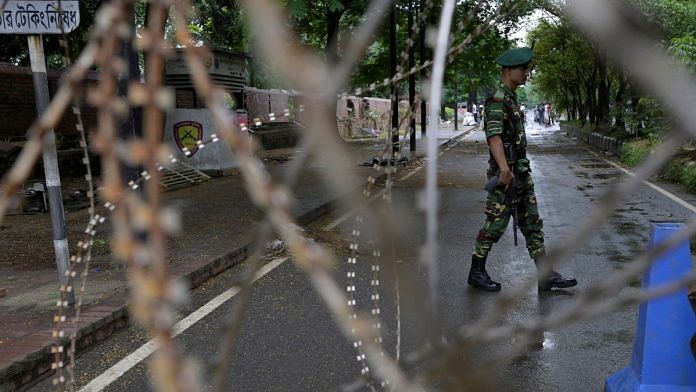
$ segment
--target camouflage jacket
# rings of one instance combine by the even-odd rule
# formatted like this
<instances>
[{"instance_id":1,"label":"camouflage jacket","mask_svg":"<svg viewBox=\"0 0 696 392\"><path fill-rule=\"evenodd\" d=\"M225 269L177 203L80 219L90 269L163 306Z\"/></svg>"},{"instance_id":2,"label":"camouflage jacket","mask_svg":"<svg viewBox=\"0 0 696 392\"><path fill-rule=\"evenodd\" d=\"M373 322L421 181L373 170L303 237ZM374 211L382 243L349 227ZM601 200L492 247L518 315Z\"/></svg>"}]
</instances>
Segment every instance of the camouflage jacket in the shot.
<instances>
[{"instance_id":1,"label":"camouflage jacket","mask_svg":"<svg viewBox=\"0 0 696 392\"><path fill-rule=\"evenodd\" d=\"M526 157L526 150L527 144L524 126L524 115L518 105L516 93L510 90L504 83L500 82L494 93L487 100L483 115L484 129L487 139L496 135L500 135L504 143L514 143L516 147L519 158L515 168L517 174L527 174L531 172L529 160ZM489 172L497 172L498 169L491 155L490 163L491 165Z\"/></svg>"}]
</instances>

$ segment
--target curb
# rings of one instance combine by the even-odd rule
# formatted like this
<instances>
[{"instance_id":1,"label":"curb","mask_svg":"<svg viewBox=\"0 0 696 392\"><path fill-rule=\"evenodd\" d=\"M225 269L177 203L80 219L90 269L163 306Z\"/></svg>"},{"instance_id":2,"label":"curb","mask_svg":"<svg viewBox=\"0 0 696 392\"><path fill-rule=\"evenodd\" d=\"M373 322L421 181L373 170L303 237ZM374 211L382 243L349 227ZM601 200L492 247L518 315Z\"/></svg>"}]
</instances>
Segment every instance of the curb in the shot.
<instances>
[{"instance_id":1,"label":"curb","mask_svg":"<svg viewBox=\"0 0 696 392\"><path fill-rule=\"evenodd\" d=\"M26 390L49 375L52 368L53 359L51 349L55 341L52 335L52 329L44 329L23 338L16 344L0 347L0 353L9 354L10 361L0 359L0 392L21 391ZM123 293L104 298L99 304L82 310L77 334L76 349L77 355L128 325L129 294ZM247 258L252 243L248 243L212 260L194 265L181 265L171 268L171 276L188 280L191 291L210 279L239 264ZM296 218L299 225L306 226L331 211L339 199L333 199L309 211ZM473 132L476 128L472 129L450 139L440 145L438 149L448 149L455 145L459 140ZM63 346L69 344L69 338L60 341ZM406 165L414 164L417 160L410 160ZM381 174L378 179L387 175Z\"/></svg>"},{"instance_id":2,"label":"curb","mask_svg":"<svg viewBox=\"0 0 696 392\"><path fill-rule=\"evenodd\" d=\"M53 361L51 349L55 341L52 336L52 330L43 330L23 338L18 344L0 348L0 352L15 354L11 361L0 361L0 392L19 391L27 389L37 382L43 380L50 372ZM127 326L129 318L128 314L129 298L127 294L119 294L106 298L98 304L82 311L77 335L76 350L78 354L99 342L109 337L115 332ZM192 291L210 279L239 264L247 258L252 244L248 243L202 265L182 265L171 268L172 276L187 280ZM333 199L297 217L298 224L307 225L332 210ZM70 341L67 337L60 342L63 346L68 345Z\"/></svg>"},{"instance_id":3,"label":"curb","mask_svg":"<svg viewBox=\"0 0 696 392\"><path fill-rule=\"evenodd\" d=\"M588 144L607 152L618 155L624 143L614 138L609 137L597 132L590 132L578 129L562 122L560 126L561 131L565 131L570 135L579 139Z\"/></svg>"}]
</instances>

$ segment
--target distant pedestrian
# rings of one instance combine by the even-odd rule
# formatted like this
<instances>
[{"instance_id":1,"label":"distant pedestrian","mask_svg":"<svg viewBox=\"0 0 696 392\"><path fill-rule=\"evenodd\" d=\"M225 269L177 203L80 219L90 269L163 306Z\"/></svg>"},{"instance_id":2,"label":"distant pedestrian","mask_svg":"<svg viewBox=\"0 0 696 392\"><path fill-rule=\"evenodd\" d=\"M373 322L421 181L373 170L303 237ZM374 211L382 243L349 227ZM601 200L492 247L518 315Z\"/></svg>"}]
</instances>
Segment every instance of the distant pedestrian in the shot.
<instances>
[{"instance_id":1,"label":"distant pedestrian","mask_svg":"<svg viewBox=\"0 0 696 392\"><path fill-rule=\"evenodd\" d=\"M515 91L517 87L524 84L529 75L529 66L533 57L531 48L518 48L507 51L495 60L502 68L501 80L494 94L487 100L483 116L485 132L490 152L488 179L498 176L498 186L488 193L485 209L486 219L476 239L467 283L478 289L488 291L500 291L501 284L491 279L485 268L486 261L493 244L499 240L508 226L513 209L507 190L511 185L517 192L513 197L519 201L514 205L517 209L520 229L525 237L529 254L536 264L545 254L543 224L539 214L531 172L531 165L526 156L527 141ZM538 290L550 290L554 288L567 288L577 285L576 279L562 277L559 273L553 271L538 282Z\"/></svg>"},{"instance_id":2,"label":"distant pedestrian","mask_svg":"<svg viewBox=\"0 0 696 392\"><path fill-rule=\"evenodd\" d=\"M525 104L521 104L520 107L520 113L522 117L522 122L526 124L526 106Z\"/></svg>"},{"instance_id":3,"label":"distant pedestrian","mask_svg":"<svg viewBox=\"0 0 696 392\"><path fill-rule=\"evenodd\" d=\"M548 104L549 120L551 125L554 125L555 123L555 117L556 117L554 109L550 104Z\"/></svg>"}]
</instances>

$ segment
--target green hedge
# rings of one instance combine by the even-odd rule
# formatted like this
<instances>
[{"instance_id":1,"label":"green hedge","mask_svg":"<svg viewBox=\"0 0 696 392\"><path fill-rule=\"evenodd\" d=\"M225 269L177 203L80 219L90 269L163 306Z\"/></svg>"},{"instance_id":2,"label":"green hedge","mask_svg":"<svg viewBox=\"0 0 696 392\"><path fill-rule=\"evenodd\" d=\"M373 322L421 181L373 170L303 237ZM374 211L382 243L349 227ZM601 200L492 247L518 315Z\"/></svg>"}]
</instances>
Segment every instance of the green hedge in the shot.
<instances>
[{"instance_id":1,"label":"green hedge","mask_svg":"<svg viewBox=\"0 0 696 392\"><path fill-rule=\"evenodd\" d=\"M696 193L696 165L693 165L693 162L689 162L683 166L682 164L682 169L680 177L682 186L683 184L689 192Z\"/></svg>"},{"instance_id":2,"label":"green hedge","mask_svg":"<svg viewBox=\"0 0 696 392\"><path fill-rule=\"evenodd\" d=\"M636 142L624 143L621 148L619 153L620 159L630 167L634 167L641 163L650 152L651 151L651 147L650 143L646 140L642 140Z\"/></svg>"},{"instance_id":3,"label":"green hedge","mask_svg":"<svg viewBox=\"0 0 696 392\"><path fill-rule=\"evenodd\" d=\"M677 183L683 185L690 193L696 193L696 162L684 159L674 158L662 169L658 175L662 180ZM653 140L648 140L644 139L639 141L624 144L621 149L620 154L620 160L632 168L638 165L650 154L652 148L655 144Z\"/></svg>"}]
</instances>

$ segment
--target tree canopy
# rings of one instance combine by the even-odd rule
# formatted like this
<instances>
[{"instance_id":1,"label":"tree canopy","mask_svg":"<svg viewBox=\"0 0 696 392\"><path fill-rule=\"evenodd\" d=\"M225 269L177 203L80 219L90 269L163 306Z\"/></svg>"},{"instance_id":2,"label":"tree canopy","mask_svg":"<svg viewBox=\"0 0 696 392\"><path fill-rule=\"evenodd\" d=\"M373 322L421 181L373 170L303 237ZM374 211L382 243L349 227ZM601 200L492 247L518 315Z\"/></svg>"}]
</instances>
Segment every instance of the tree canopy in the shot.
<instances>
[{"instance_id":1,"label":"tree canopy","mask_svg":"<svg viewBox=\"0 0 696 392\"><path fill-rule=\"evenodd\" d=\"M655 100L643 94L639 87L632 82L630 73L606 63L605 54L591 42L590 38L579 34L568 20L561 16L555 21L543 20L529 35L529 39L537 42L535 54L539 63L531 81L532 87L543 96L553 101L558 109L565 111L571 120L579 120L583 125L586 121L596 126L611 125L615 128L623 128L627 125L634 132L647 132L658 131L667 127L669 119L663 118L663 111ZM636 11L635 22L652 29L662 43L665 51L693 70L696 63L696 40L694 36L696 12L696 0L630 0ZM639 131L636 124L641 125Z\"/></svg>"}]
</instances>

